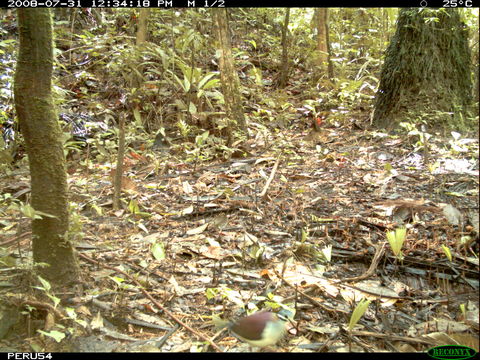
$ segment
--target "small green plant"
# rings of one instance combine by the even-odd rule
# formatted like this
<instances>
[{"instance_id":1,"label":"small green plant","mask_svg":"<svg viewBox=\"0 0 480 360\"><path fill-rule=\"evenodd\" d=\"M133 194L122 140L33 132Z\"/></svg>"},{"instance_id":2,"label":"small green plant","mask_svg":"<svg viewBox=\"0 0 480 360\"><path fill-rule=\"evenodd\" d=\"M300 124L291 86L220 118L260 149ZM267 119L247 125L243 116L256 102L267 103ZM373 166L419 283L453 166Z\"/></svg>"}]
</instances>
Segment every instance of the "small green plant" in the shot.
<instances>
[{"instance_id":1,"label":"small green plant","mask_svg":"<svg viewBox=\"0 0 480 360\"><path fill-rule=\"evenodd\" d=\"M388 161L386 164L385 162L384 168L387 174L390 175L394 175L394 170L392 166Z\"/></svg>"},{"instance_id":2,"label":"small green plant","mask_svg":"<svg viewBox=\"0 0 480 360\"><path fill-rule=\"evenodd\" d=\"M56 216L45 213L41 211L35 210L31 205L22 203L18 203L12 203L11 206L12 209L21 212L24 216L29 218L32 220L36 220L41 219L44 217L56 218Z\"/></svg>"},{"instance_id":3,"label":"small green plant","mask_svg":"<svg viewBox=\"0 0 480 360\"><path fill-rule=\"evenodd\" d=\"M463 303L459 305L460 313L461 311L463 319L466 319L466 308L465 303Z\"/></svg>"},{"instance_id":4,"label":"small green plant","mask_svg":"<svg viewBox=\"0 0 480 360\"><path fill-rule=\"evenodd\" d=\"M445 245L442 245L442 248L445 254L450 262L452 261L452 254L449 247Z\"/></svg>"},{"instance_id":5,"label":"small green plant","mask_svg":"<svg viewBox=\"0 0 480 360\"><path fill-rule=\"evenodd\" d=\"M176 123L176 125L180 132L180 135L185 138L187 138L189 135L191 131L191 127L187 124L185 120L181 119Z\"/></svg>"},{"instance_id":6,"label":"small green plant","mask_svg":"<svg viewBox=\"0 0 480 360\"><path fill-rule=\"evenodd\" d=\"M60 299L52 294L51 291L51 284L40 276L38 276L39 281L41 282L41 286L35 286L33 287L44 292L47 297L51 299L54 305L54 308L56 308L60 302Z\"/></svg>"},{"instance_id":7,"label":"small green plant","mask_svg":"<svg viewBox=\"0 0 480 360\"><path fill-rule=\"evenodd\" d=\"M137 200L133 199L129 202L128 207L128 209L131 214L135 216L144 217L149 217L152 215L149 213L141 211L139 206Z\"/></svg>"},{"instance_id":8,"label":"small green plant","mask_svg":"<svg viewBox=\"0 0 480 360\"><path fill-rule=\"evenodd\" d=\"M83 229L83 218L76 209L77 209L78 204L73 202L69 202L69 230L67 234L67 239L73 242L77 242L81 240L84 236Z\"/></svg>"},{"instance_id":9,"label":"small green plant","mask_svg":"<svg viewBox=\"0 0 480 360\"><path fill-rule=\"evenodd\" d=\"M428 142L432 135L426 132L423 128L425 124L424 120L419 119L417 122L401 122L399 125L405 129L408 133L407 135L411 137L417 137L417 141L414 143L415 151L424 150L428 147ZM420 129L416 128L419 127Z\"/></svg>"},{"instance_id":10,"label":"small green plant","mask_svg":"<svg viewBox=\"0 0 480 360\"><path fill-rule=\"evenodd\" d=\"M265 253L266 249L266 247L259 243L254 243L249 249L247 253L250 258L258 263L261 263Z\"/></svg>"},{"instance_id":11,"label":"small green plant","mask_svg":"<svg viewBox=\"0 0 480 360\"><path fill-rule=\"evenodd\" d=\"M207 148L206 140L209 138L209 131L206 131L201 134L196 136L195 141L195 147L191 150L187 151L188 155L192 155L189 160L194 162L194 172L199 161L206 160L209 158L208 153L206 150Z\"/></svg>"},{"instance_id":12,"label":"small green plant","mask_svg":"<svg viewBox=\"0 0 480 360\"><path fill-rule=\"evenodd\" d=\"M394 230L396 231L391 231L387 232L387 238L394 254L397 258L397 259L401 260L403 257L402 251L401 251L404 241L406 237L406 229L405 227L401 227Z\"/></svg>"},{"instance_id":13,"label":"small green plant","mask_svg":"<svg viewBox=\"0 0 480 360\"><path fill-rule=\"evenodd\" d=\"M81 151L82 147L85 144L81 141L77 141L73 139L71 134L67 132L64 132L61 137L61 140L63 145L63 149L65 157L72 153L77 153Z\"/></svg>"},{"instance_id":14,"label":"small green plant","mask_svg":"<svg viewBox=\"0 0 480 360\"><path fill-rule=\"evenodd\" d=\"M43 330L37 330L41 335L47 336L53 339L59 343L65 338L67 333L75 333L76 329L73 327L67 327L59 323L55 323L55 329L47 332ZM88 326L87 322L83 320L78 318L77 314L74 308L68 307L64 309L67 315L66 318L71 320L78 324L84 328Z\"/></svg>"},{"instance_id":15,"label":"small green plant","mask_svg":"<svg viewBox=\"0 0 480 360\"><path fill-rule=\"evenodd\" d=\"M357 304L351 316L348 327L348 330L351 331L355 326L364 314L366 311L371 301L364 298Z\"/></svg>"},{"instance_id":16,"label":"small green plant","mask_svg":"<svg viewBox=\"0 0 480 360\"><path fill-rule=\"evenodd\" d=\"M195 142L198 147L199 147L203 146L206 140L209 136L209 131L206 131L201 134L202 135L197 135L195 139Z\"/></svg>"},{"instance_id":17,"label":"small green plant","mask_svg":"<svg viewBox=\"0 0 480 360\"><path fill-rule=\"evenodd\" d=\"M136 287L130 284L126 283L125 284L125 279L122 278L117 276L109 276L110 279L117 285L118 289L123 291L135 288Z\"/></svg>"},{"instance_id":18,"label":"small green plant","mask_svg":"<svg viewBox=\"0 0 480 360\"><path fill-rule=\"evenodd\" d=\"M436 161L433 163L429 163L427 167L429 172L432 174L434 173L436 169L440 166L440 162Z\"/></svg>"},{"instance_id":19,"label":"small green plant","mask_svg":"<svg viewBox=\"0 0 480 360\"><path fill-rule=\"evenodd\" d=\"M69 319L73 320L74 321L80 325L85 328L89 325L88 324L85 320L79 319L76 312L74 308L68 307L67 307L64 309Z\"/></svg>"},{"instance_id":20,"label":"small green plant","mask_svg":"<svg viewBox=\"0 0 480 360\"><path fill-rule=\"evenodd\" d=\"M41 276L37 276L41 284L40 286L33 286L34 288L42 291L53 303L54 309L59 305L61 300L57 297L51 292L51 284L47 280L42 278ZM62 332L57 330L46 331L38 329L37 332L43 335L50 337L59 343L66 337L66 331ZM27 305L26 308L28 312L32 312L35 308ZM58 323L54 326L64 330L65 327ZM83 322L83 326L87 326L85 322ZM40 263L36 265L41 265ZM81 321L78 322L81 323Z\"/></svg>"}]
</instances>

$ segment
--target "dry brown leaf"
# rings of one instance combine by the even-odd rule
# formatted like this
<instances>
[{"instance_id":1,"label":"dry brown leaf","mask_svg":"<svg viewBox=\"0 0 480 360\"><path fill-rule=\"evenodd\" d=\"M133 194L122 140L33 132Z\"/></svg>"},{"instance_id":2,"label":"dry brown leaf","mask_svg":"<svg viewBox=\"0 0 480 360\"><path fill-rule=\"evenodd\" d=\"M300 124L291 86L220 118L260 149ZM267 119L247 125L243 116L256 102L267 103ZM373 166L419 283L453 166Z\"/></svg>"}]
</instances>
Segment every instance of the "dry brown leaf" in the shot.
<instances>
[{"instance_id":1,"label":"dry brown leaf","mask_svg":"<svg viewBox=\"0 0 480 360\"><path fill-rule=\"evenodd\" d=\"M48 332L48 331L52 330L55 324L55 317L53 313L48 311L45 319L44 330Z\"/></svg>"},{"instance_id":2,"label":"dry brown leaf","mask_svg":"<svg viewBox=\"0 0 480 360\"><path fill-rule=\"evenodd\" d=\"M208 226L210 224L206 223L193 229L187 230L187 235L196 235L204 232Z\"/></svg>"},{"instance_id":3,"label":"dry brown leaf","mask_svg":"<svg viewBox=\"0 0 480 360\"><path fill-rule=\"evenodd\" d=\"M189 194L193 193L193 189L191 185L190 185L188 181L184 181L182 184L183 190L185 194Z\"/></svg>"},{"instance_id":4,"label":"dry brown leaf","mask_svg":"<svg viewBox=\"0 0 480 360\"><path fill-rule=\"evenodd\" d=\"M390 306L396 303L398 300L394 298L399 295L393 290L384 286L382 286L380 281L372 280L366 280L355 284L355 287L366 291L365 296L366 298L380 299L382 303L381 304L382 307Z\"/></svg>"},{"instance_id":5,"label":"dry brown leaf","mask_svg":"<svg viewBox=\"0 0 480 360\"><path fill-rule=\"evenodd\" d=\"M174 276L171 276L169 280L168 281L172 286L177 296L182 296L186 293L186 289L178 284L178 283Z\"/></svg>"},{"instance_id":6,"label":"dry brown leaf","mask_svg":"<svg viewBox=\"0 0 480 360\"><path fill-rule=\"evenodd\" d=\"M397 343L393 343L394 347L396 348L398 352L407 352L411 353L413 352L417 352L417 350L411 345L407 343L395 342Z\"/></svg>"},{"instance_id":7,"label":"dry brown leaf","mask_svg":"<svg viewBox=\"0 0 480 360\"><path fill-rule=\"evenodd\" d=\"M470 347L471 348L475 349L476 352L479 352L480 347L479 342L479 337L472 334L462 333L455 333L450 335L451 338L456 341L461 345Z\"/></svg>"},{"instance_id":8,"label":"dry brown leaf","mask_svg":"<svg viewBox=\"0 0 480 360\"><path fill-rule=\"evenodd\" d=\"M199 253L205 257L217 260L223 259L228 253L224 251L221 247L217 246L201 246L199 250Z\"/></svg>"},{"instance_id":9,"label":"dry brown leaf","mask_svg":"<svg viewBox=\"0 0 480 360\"><path fill-rule=\"evenodd\" d=\"M330 295L330 296L335 297L339 294L339 289L337 285L319 275L312 274L310 269L303 265L299 264L291 263L284 268L284 264L277 264L276 269L277 273L282 274L284 279L292 285L297 286L307 287L312 285L316 286ZM273 277L269 274L270 278Z\"/></svg>"},{"instance_id":10,"label":"dry brown leaf","mask_svg":"<svg viewBox=\"0 0 480 360\"><path fill-rule=\"evenodd\" d=\"M100 310L91 322L90 325L93 330L102 328L104 327L103 322L103 318L101 315Z\"/></svg>"},{"instance_id":11,"label":"dry brown leaf","mask_svg":"<svg viewBox=\"0 0 480 360\"><path fill-rule=\"evenodd\" d=\"M438 332L442 333L453 332L461 332L470 329L470 327L463 323L451 320L443 319L432 320L427 322L423 322L416 325L408 330L408 336L416 336L420 333L421 334L432 332Z\"/></svg>"},{"instance_id":12,"label":"dry brown leaf","mask_svg":"<svg viewBox=\"0 0 480 360\"><path fill-rule=\"evenodd\" d=\"M76 313L81 315L92 316L91 312L90 311L87 306L81 305L76 309Z\"/></svg>"},{"instance_id":13,"label":"dry brown leaf","mask_svg":"<svg viewBox=\"0 0 480 360\"><path fill-rule=\"evenodd\" d=\"M449 204L438 204L442 207L443 214L449 223L456 226L461 224L463 221L463 216L461 212L453 206Z\"/></svg>"}]
</instances>

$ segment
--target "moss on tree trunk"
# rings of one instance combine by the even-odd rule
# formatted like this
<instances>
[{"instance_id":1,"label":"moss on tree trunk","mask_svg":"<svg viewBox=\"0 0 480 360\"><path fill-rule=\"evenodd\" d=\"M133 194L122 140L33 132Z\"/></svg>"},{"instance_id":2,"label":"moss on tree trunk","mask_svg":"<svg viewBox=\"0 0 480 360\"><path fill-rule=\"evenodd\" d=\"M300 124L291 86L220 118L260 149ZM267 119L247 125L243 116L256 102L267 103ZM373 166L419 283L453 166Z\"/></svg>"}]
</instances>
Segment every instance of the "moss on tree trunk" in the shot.
<instances>
[{"instance_id":1,"label":"moss on tree trunk","mask_svg":"<svg viewBox=\"0 0 480 360\"><path fill-rule=\"evenodd\" d=\"M469 117L469 106L471 105L472 81L470 74L470 51L468 47L468 32L456 9L402 9L399 14L396 32L387 50L376 101L373 124L392 130L401 121L406 121L428 123L430 127L463 129L467 124L463 121Z\"/></svg>"},{"instance_id":2,"label":"moss on tree trunk","mask_svg":"<svg viewBox=\"0 0 480 360\"><path fill-rule=\"evenodd\" d=\"M47 263L51 266L41 269L42 275L57 285L67 284L78 281L78 266L72 245L68 239L69 222L65 160L61 138L61 133L52 99L51 84L53 61L52 25L50 9L18 9L18 24L20 39L20 46L15 78L15 103L21 131L24 136L30 167L31 181L32 207L36 210L52 215L54 217L45 217L32 221L32 231L33 257L35 262Z\"/></svg>"}]
</instances>

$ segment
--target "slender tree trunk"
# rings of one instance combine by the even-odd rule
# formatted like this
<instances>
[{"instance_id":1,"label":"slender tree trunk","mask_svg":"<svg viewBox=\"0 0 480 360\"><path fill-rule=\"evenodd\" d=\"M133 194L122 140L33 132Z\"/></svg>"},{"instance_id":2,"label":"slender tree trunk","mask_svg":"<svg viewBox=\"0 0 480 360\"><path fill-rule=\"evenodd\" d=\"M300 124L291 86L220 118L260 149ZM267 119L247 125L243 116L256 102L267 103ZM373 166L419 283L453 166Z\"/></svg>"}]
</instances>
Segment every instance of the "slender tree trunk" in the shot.
<instances>
[{"instance_id":1,"label":"slender tree trunk","mask_svg":"<svg viewBox=\"0 0 480 360\"><path fill-rule=\"evenodd\" d=\"M287 81L289 69L288 58L288 28L290 12L290 8L286 8L285 13L284 25L282 29L282 61L280 77L279 83L279 87L281 88L285 87Z\"/></svg>"},{"instance_id":2,"label":"slender tree trunk","mask_svg":"<svg viewBox=\"0 0 480 360\"><path fill-rule=\"evenodd\" d=\"M315 10L317 29L317 46L318 56L317 61L320 68L324 73L328 72L329 79L333 79L333 68L331 64L330 57L329 33L328 28L328 8L318 8Z\"/></svg>"},{"instance_id":3,"label":"slender tree trunk","mask_svg":"<svg viewBox=\"0 0 480 360\"><path fill-rule=\"evenodd\" d=\"M50 10L41 8L27 9L17 9L20 45L14 87L16 111L24 138L29 161L31 180L32 207L36 210L50 215L32 221L32 230L33 258L36 263L48 263L49 267L40 270L45 277L57 285L66 285L78 281L79 270L72 245L68 236L69 222L65 160L61 139L61 133L52 99L51 85L53 59L52 22Z\"/></svg>"},{"instance_id":4,"label":"slender tree trunk","mask_svg":"<svg viewBox=\"0 0 480 360\"><path fill-rule=\"evenodd\" d=\"M150 10L149 8L142 8L139 10L138 23L136 37L136 44L137 46L147 41L148 35L148 21Z\"/></svg>"},{"instance_id":5,"label":"slender tree trunk","mask_svg":"<svg viewBox=\"0 0 480 360\"><path fill-rule=\"evenodd\" d=\"M212 9L216 32L219 43L220 57L220 71L222 87L228 117L236 122L241 130L246 131L247 129L241 98L240 83L237 73L235 69L231 49L227 19L227 9Z\"/></svg>"},{"instance_id":6,"label":"slender tree trunk","mask_svg":"<svg viewBox=\"0 0 480 360\"><path fill-rule=\"evenodd\" d=\"M123 165L125 153L125 114L121 113L119 117L119 132L118 145L117 160L114 178L114 187L113 208L118 211L121 207L121 195L122 187L123 169Z\"/></svg>"}]
</instances>

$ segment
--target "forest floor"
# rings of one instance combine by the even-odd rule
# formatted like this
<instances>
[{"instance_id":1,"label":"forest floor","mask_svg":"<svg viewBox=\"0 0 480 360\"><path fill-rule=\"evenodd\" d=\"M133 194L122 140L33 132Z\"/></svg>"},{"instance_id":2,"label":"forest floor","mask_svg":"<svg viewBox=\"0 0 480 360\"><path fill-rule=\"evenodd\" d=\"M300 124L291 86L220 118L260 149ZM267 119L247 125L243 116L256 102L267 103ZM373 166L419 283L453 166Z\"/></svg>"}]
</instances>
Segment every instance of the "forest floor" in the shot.
<instances>
[{"instance_id":1,"label":"forest floor","mask_svg":"<svg viewBox=\"0 0 480 360\"><path fill-rule=\"evenodd\" d=\"M1 270L2 296L22 298L22 303L38 308L26 317L28 326L15 326L16 337L0 341L0 348L21 351L159 351L166 352L213 351L249 351L248 346L224 332L216 332L211 320L214 314L233 319L243 315L240 310L285 306L297 312L285 338L274 350L283 352L306 351L424 351L436 345L456 343L478 349L479 311L478 139L431 138L427 150L417 148L416 137L390 136L349 120L340 124L327 118L319 132L310 131L299 121L286 128L258 131L244 145L249 157L196 163L185 161L181 154L166 150L147 156L132 152L127 155L124 187L125 210L112 210L111 164L78 159L69 161L69 193L73 207L71 221L77 230L77 249L83 277L76 294L64 294L57 310L63 319L48 323L40 309L48 309L49 297L33 302L38 296L26 287L14 285L19 265L31 256L29 236L6 237L0 245L8 253L22 256L15 267ZM30 186L26 171L16 171L1 180L1 187L22 197ZM405 225L407 231L401 259L394 255L385 234ZM355 305L364 297L373 302L352 331L346 331ZM11 223L26 230L29 220L11 218ZM57 344L54 330L68 336ZM162 159L160 167L153 159ZM206 345L207 338L216 345ZM43 328L44 335L34 332Z\"/></svg>"}]
</instances>

